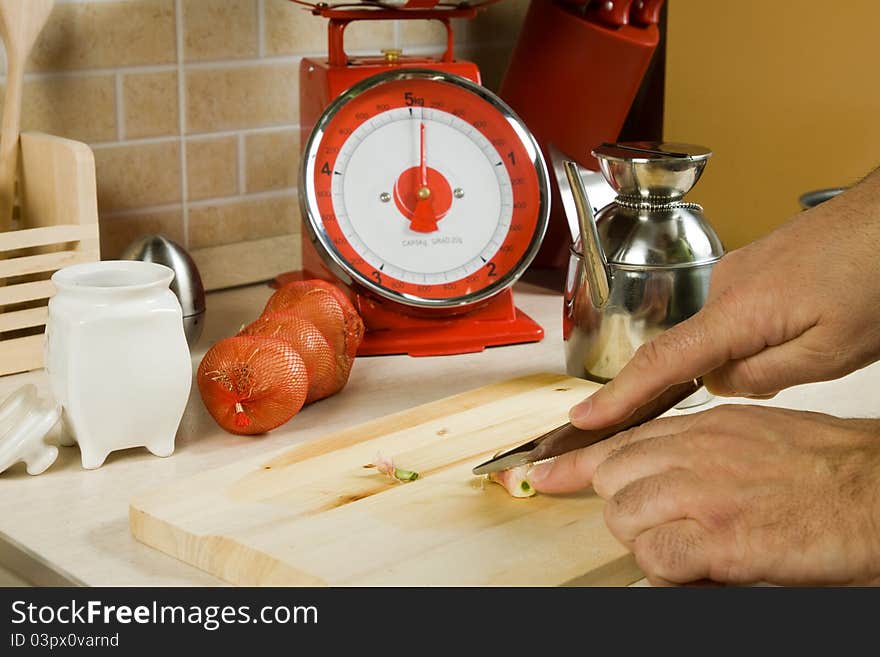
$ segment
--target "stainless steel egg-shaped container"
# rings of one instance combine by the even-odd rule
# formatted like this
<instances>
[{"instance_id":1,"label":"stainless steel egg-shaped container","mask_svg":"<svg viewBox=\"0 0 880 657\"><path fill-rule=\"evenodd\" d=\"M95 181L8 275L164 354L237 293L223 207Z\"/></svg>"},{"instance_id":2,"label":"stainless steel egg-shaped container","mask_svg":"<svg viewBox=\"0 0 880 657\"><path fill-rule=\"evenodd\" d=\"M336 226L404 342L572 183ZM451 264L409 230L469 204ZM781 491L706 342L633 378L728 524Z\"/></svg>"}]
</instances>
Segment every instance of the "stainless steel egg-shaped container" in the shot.
<instances>
[{"instance_id":1,"label":"stainless steel egg-shaped container","mask_svg":"<svg viewBox=\"0 0 880 657\"><path fill-rule=\"evenodd\" d=\"M177 297L181 305L185 333L188 344L191 348L198 340L202 332L206 310L206 301L204 288L198 268L189 253L180 245L160 233L141 236L127 247L122 255L122 259L152 262L164 265L172 269L175 275L170 288Z\"/></svg>"}]
</instances>

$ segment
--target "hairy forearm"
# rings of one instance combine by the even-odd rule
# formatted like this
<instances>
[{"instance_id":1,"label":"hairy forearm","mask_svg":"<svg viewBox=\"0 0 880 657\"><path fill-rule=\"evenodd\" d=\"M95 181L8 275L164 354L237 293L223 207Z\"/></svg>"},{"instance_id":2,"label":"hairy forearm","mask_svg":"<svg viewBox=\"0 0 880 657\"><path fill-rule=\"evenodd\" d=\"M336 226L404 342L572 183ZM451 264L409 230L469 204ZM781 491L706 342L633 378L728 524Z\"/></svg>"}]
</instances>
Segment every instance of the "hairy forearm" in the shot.
<instances>
[{"instance_id":1,"label":"hairy forearm","mask_svg":"<svg viewBox=\"0 0 880 657\"><path fill-rule=\"evenodd\" d=\"M803 214L808 221L817 221L827 225L834 235L846 231L841 236L846 245L861 239L866 240L860 245L875 255L880 247L880 169L876 169L860 181L833 198Z\"/></svg>"}]
</instances>

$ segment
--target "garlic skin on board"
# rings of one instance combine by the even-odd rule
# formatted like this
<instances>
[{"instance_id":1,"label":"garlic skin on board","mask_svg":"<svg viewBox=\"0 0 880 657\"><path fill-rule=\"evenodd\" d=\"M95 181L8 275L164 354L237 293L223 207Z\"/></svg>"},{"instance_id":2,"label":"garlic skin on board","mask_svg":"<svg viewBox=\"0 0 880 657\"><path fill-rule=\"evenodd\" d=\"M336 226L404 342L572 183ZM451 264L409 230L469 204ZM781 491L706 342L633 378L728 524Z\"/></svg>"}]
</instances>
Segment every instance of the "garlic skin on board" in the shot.
<instances>
[{"instance_id":1,"label":"garlic skin on board","mask_svg":"<svg viewBox=\"0 0 880 657\"><path fill-rule=\"evenodd\" d=\"M416 472L396 467L392 459L385 456L380 452L377 452L373 463L363 467L375 468L381 473L389 476L396 481L403 482L415 481L420 475Z\"/></svg>"}]
</instances>

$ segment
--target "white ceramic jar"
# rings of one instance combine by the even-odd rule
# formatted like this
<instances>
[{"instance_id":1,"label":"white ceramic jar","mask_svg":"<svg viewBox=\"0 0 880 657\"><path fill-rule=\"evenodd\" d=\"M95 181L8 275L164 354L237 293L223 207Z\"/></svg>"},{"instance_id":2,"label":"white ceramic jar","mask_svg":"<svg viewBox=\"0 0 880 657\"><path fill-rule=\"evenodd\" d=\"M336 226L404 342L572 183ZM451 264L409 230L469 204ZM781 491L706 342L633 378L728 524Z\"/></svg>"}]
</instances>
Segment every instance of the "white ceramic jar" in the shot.
<instances>
[{"instance_id":1,"label":"white ceramic jar","mask_svg":"<svg viewBox=\"0 0 880 657\"><path fill-rule=\"evenodd\" d=\"M100 466L111 451L143 445L157 457L173 454L176 433L188 400L192 379L190 355L183 328L181 306L169 287L174 275L170 268L155 263L136 261L103 261L70 266L55 273L51 278L58 291L50 301L46 337L46 366L53 395L62 406L64 431L80 445L83 468L93 469Z\"/></svg>"}]
</instances>

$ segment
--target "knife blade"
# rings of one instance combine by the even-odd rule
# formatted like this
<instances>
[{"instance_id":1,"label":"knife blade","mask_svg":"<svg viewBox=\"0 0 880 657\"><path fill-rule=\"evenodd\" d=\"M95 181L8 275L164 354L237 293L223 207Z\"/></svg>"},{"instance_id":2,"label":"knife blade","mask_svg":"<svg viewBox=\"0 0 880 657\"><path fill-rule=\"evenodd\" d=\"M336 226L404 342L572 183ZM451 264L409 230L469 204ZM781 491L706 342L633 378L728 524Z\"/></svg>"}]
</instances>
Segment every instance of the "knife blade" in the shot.
<instances>
[{"instance_id":1,"label":"knife blade","mask_svg":"<svg viewBox=\"0 0 880 657\"><path fill-rule=\"evenodd\" d=\"M602 441L628 429L638 426L656 418L674 407L702 387L702 379L696 379L672 386L657 397L639 408L623 421L601 429L585 430L576 428L569 422L519 446L498 454L491 459L475 467L472 471L474 475L481 475L504 470L514 467L540 462Z\"/></svg>"}]
</instances>

